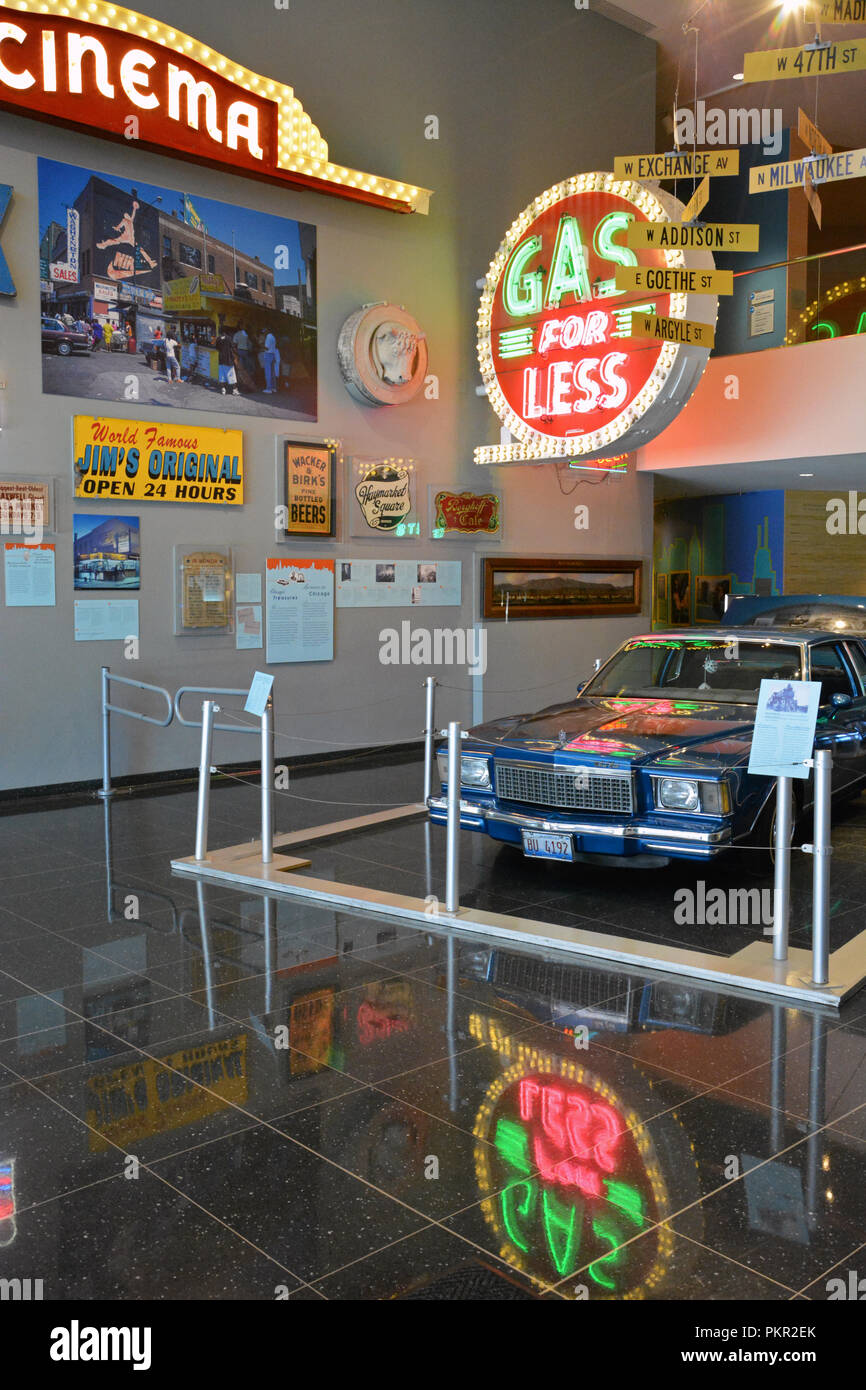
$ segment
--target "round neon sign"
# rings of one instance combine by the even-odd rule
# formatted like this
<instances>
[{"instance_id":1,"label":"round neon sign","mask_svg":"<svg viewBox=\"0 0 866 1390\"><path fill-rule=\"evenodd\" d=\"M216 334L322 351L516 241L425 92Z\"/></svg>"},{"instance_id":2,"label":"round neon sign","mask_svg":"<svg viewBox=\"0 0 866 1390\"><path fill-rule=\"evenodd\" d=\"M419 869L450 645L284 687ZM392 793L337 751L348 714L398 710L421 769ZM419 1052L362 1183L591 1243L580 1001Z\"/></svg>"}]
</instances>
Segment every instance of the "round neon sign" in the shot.
<instances>
[{"instance_id":1,"label":"round neon sign","mask_svg":"<svg viewBox=\"0 0 866 1390\"><path fill-rule=\"evenodd\" d=\"M708 348L632 337L632 315L637 312L714 324L717 313L717 296L659 290L617 291L616 267L712 269L714 257L706 250L629 249L624 238L630 222L680 221L685 206L671 195L606 173L591 173L566 180L539 195L512 224L488 270L478 314L478 358L489 401L516 443L476 449L477 463L508 463L576 456L589 459L630 451L665 429L691 396L709 358Z\"/></svg>"}]
</instances>

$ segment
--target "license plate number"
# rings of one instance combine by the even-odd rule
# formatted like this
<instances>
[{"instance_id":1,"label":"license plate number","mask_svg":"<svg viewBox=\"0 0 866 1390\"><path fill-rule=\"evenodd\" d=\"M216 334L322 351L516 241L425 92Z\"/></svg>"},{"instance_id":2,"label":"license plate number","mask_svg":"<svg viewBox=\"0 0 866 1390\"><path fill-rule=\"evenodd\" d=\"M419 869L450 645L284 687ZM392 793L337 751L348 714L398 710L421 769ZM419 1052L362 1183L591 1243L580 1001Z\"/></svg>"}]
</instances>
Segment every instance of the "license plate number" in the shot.
<instances>
[{"instance_id":1,"label":"license plate number","mask_svg":"<svg viewBox=\"0 0 866 1390\"><path fill-rule=\"evenodd\" d=\"M574 857L573 840L572 835L561 835L522 831L523 853L529 857L537 857L572 861Z\"/></svg>"}]
</instances>

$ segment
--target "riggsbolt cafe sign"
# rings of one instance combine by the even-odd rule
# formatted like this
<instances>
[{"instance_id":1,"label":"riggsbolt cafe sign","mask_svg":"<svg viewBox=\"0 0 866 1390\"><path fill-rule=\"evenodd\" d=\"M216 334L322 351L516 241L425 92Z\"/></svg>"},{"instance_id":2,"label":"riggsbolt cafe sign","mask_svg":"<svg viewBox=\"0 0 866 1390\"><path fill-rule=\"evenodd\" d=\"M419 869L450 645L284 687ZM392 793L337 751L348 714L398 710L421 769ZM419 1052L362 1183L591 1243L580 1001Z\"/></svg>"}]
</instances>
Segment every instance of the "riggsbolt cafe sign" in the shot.
<instances>
[{"instance_id":1,"label":"riggsbolt cafe sign","mask_svg":"<svg viewBox=\"0 0 866 1390\"><path fill-rule=\"evenodd\" d=\"M327 144L290 87L254 73L173 27L101 0L17 0L14 5L0 5L0 107L123 140L296 187L316 190L402 212L427 212L428 190L335 164L330 158Z\"/></svg>"},{"instance_id":2,"label":"riggsbolt cafe sign","mask_svg":"<svg viewBox=\"0 0 866 1390\"><path fill-rule=\"evenodd\" d=\"M541 193L513 222L488 271L479 307L477 348L480 368L489 401L512 440L474 450L478 464L532 463L553 459L594 460L630 452L660 433L686 404L707 364L709 348L691 343L661 342L633 335L633 317L640 314L715 324L717 295L694 292L709 276L682 274L682 289L618 290L617 269L641 266L652 272L646 280L665 284L669 278L654 272L676 269L707 272L715 265L709 249L629 248L626 231L633 222L680 222L684 204L665 192L603 172L575 176Z\"/></svg>"}]
</instances>

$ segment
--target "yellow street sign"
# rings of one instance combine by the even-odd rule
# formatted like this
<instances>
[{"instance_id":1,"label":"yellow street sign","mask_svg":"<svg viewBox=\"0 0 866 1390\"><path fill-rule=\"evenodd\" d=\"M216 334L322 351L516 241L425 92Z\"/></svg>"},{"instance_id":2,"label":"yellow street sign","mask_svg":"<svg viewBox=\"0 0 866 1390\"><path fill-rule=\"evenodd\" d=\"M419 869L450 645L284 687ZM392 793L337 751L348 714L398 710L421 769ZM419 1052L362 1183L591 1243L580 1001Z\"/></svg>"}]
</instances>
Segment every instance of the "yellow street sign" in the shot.
<instances>
[{"instance_id":1,"label":"yellow street sign","mask_svg":"<svg viewBox=\"0 0 866 1390\"><path fill-rule=\"evenodd\" d=\"M708 223L701 226L692 226L674 222L635 222L628 224L625 241L630 249L656 248L688 250L706 248L714 251L739 252L758 252L760 224L734 224Z\"/></svg>"},{"instance_id":2,"label":"yellow street sign","mask_svg":"<svg viewBox=\"0 0 866 1390\"><path fill-rule=\"evenodd\" d=\"M815 188L808 170L807 170L804 182L804 192L816 221L819 231L822 226L822 205L820 197Z\"/></svg>"},{"instance_id":3,"label":"yellow street sign","mask_svg":"<svg viewBox=\"0 0 866 1390\"><path fill-rule=\"evenodd\" d=\"M651 154L615 157L614 172L616 178L625 178L639 181L654 180L669 180L683 178L702 178L708 175L717 176L733 176L739 173L739 150L730 149L715 151L682 152L677 154Z\"/></svg>"},{"instance_id":4,"label":"yellow street sign","mask_svg":"<svg viewBox=\"0 0 866 1390\"><path fill-rule=\"evenodd\" d=\"M826 156L810 157L781 163L755 166L750 170L749 187L750 194L804 186L807 170L814 185L866 176L866 148Z\"/></svg>"},{"instance_id":5,"label":"yellow street sign","mask_svg":"<svg viewBox=\"0 0 866 1390\"><path fill-rule=\"evenodd\" d=\"M746 54L744 64L744 79L746 83L835 74L866 70L866 39L857 39L813 47L807 47L765 50Z\"/></svg>"},{"instance_id":6,"label":"yellow street sign","mask_svg":"<svg viewBox=\"0 0 866 1390\"><path fill-rule=\"evenodd\" d=\"M813 23L850 24L866 24L866 0L811 0L806 9L806 17Z\"/></svg>"},{"instance_id":7,"label":"yellow street sign","mask_svg":"<svg viewBox=\"0 0 866 1390\"><path fill-rule=\"evenodd\" d=\"M715 332L713 326L703 323L639 313L632 316L631 336L669 342L713 348L715 341Z\"/></svg>"},{"instance_id":8,"label":"yellow street sign","mask_svg":"<svg viewBox=\"0 0 866 1390\"><path fill-rule=\"evenodd\" d=\"M709 177L705 176L699 185L682 213L681 222L686 223L693 221L705 207L709 199L710 187Z\"/></svg>"},{"instance_id":9,"label":"yellow street sign","mask_svg":"<svg viewBox=\"0 0 866 1390\"><path fill-rule=\"evenodd\" d=\"M813 153L828 155L833 153L832 146L800 107L798 113L798 133L801 139Z\"/></svg>"},{"instance_id":10,"label":"yellow street sign","mask_svg":"<svg viewBox=\"0 0 866 1390\"><path fill-rule=\"evenodd\" d=\"M616 290L648 292L733 295L733 272L728 270L705 270L681 268L629 267L616 265Z\"/></svg>"}]
</instances>

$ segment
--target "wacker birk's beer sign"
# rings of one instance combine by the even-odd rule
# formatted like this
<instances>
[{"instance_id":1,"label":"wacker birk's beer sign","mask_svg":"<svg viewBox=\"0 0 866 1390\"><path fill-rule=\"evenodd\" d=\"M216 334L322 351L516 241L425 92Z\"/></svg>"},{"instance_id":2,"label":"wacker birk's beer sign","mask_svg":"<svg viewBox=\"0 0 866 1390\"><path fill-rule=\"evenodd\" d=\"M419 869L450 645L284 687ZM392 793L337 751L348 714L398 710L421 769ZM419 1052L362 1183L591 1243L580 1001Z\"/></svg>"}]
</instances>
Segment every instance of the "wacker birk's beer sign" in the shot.
<instances>
[{"instance_id":1,"label":"wacker birk's beer sign","mask_svg":"<svg viewBox=\"0 0 866 1390\"><path fill-rule=\"evenodd\" d=\"M94 130L105 137L127 141L291 186L317 190L403 212L427 212L428 190L332 163L327 144L289 85L256 74L170 26L104 0L70 0L60 7L56 0L15 0L14 4L0 4L0 106L61 124Z\"/></svg>"},{"instance_id":2,"label":"wacker birk's beer sign","mask_svg":"<svg viewBox=\"0 0 866 1390\"><path fill-rule=\"evenodd\" d=\"M478 314L478 359L488 398L513 441L477 448L474 457L477 464L523 463L564 457L584 461L627 453L660 433L688 401L707 363L710 348L695 339L637 337L634 328L636 314L714 325L717 314L717 292L729 292L730 272L716 272L711 251L698 246L631 247L634 227L679 224L685 207L677 198L605 172L573 177L539 195L513 222L488 271ZM635 291L627 288L628 276L640 281Z\"/></svg>"},{"instance_id":3,"label":"wacker birk's beer sign","mask_svg":"<svg viewBox=\"0 0 866 1390\"><path fill-rule=\"evenodd\" d=\"M242 505L243 501L243 431L142 421L76 416L73 427L75 498Z\"/></svg>"}]
</instances>

